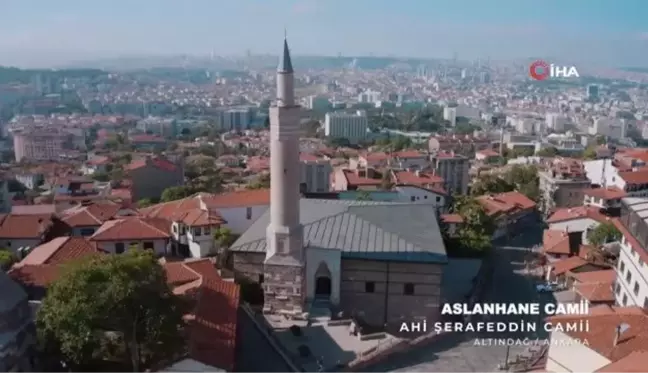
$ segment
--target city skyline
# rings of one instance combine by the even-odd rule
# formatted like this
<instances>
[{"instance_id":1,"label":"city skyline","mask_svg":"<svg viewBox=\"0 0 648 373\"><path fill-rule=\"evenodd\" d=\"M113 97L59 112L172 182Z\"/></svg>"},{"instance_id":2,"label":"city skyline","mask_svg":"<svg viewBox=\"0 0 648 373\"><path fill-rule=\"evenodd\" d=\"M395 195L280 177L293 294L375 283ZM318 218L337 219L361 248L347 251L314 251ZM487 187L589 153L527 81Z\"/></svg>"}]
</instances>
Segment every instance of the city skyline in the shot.
<instances>
[{"instance_id":1,"label":"city skyline","mask_svg":"<svg viewBox=\"0 0 648 373\"><path fill-rule=\"evenodd\" d=\"M143 0L133 3L118 0L109 4L88 3L77 0L62 0L53 4L28 0L1 0L3 11L0 15L0 65L45 66L84 60L130 56L192 54L243 55L246 50L266 54L276 54L275 43L287 28L294 55L335 55L364 56L368 55L433 58L450 58L455 54L464 59L486 58L511 59L539 56L549 56L577 63L614 66L643 66L648 56L648 29L641 24L648 14L648 5L636 0L626 0L621 2L576 0L564 3L553 0L545 1L539 9L536 4L502 0L487 3L469 0L451 2L364 0L345 2L338 0L279 0L262 2L257 0L218 1L194 0L191 7L180 7L179 2L171 0Z\"/></svg>"}]
</instances>

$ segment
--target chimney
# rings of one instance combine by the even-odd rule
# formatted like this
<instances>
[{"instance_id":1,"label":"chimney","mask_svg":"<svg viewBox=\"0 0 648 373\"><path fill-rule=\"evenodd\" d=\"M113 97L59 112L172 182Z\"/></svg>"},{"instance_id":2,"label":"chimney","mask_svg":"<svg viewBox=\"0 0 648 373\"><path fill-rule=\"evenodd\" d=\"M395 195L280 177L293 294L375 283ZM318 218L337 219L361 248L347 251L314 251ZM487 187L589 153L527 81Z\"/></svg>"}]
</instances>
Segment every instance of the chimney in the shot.
<instances>
[{"instance_id":1,"label":"chimney","mask_svg":"<svg viewBox=\"0 0 648 373\"><path fill-rule=\"evenodd\" d=\"M615 329L615 335L614 337L613 346L617 346L619 341L622 334L630 328L630 326L626 323L620 323Z\"/></svg>"},{"instance_id":2,"label":"chimney","mask_svg":"<svg viewBox=\"0 0 648 373\"><path fill-rule=\"evenodd\" d=\"M421 171L419 170L415 170L415 172L414 172L417 177L420 177L421 175Z\"/></svg>"}]
</instances>

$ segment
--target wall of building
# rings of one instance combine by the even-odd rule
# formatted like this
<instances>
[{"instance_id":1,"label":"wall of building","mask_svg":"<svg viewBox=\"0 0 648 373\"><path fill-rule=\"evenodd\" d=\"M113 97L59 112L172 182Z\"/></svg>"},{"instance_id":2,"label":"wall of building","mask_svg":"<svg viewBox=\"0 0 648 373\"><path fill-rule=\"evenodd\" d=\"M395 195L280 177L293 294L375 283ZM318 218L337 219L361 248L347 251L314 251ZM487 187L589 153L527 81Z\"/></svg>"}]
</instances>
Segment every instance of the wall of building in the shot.
<instances>
[{"instance_id":1,"label":"wall of building","mask_svg":"<svg viewBox=\"0 0 648 373\"><path fill-rule=\"evenodd\" d=\"M164 190L170 187L181 186L184 184L184 177L182 169L180 167L174 172L163 170L150 166L146 166L133 170L129 171L133 184L132 188L133 192L133 198L135 201L148 198L160 198Z\"/></svg>"},{"instance_id":2,"label":"wall of building","mask_svg":"<svg viewBox=\"0 0 648 373\"><path fill-rule=\"evenodd\" d=\"M557 331L553 331L551 335L551 343L548 354L548 358L545 369L549 372L595 372L602 367L609 364L611 361L593 350L577 341L564 333ZM614 343L611 339L610 344Z\"/></svg>"},{"instance_id":3,"label":"wall of building","mask_svg":"<svg viewBox=\"0 0 648 373\"><path fill-rule=\"evenodd\" d=\"M573 220L549 224L549 229L554 230L560 231L575 232L583 232L583 243L587 245L587 232L593 229L601 223L589 218L584 218L582 219L575 219Z\"/></svg>"},{"instance_id":4,"label":"wall of building","mask_svg":"<svg viewBox=\"0 0 648 373\"><path fill-rule=\"evenodd\" d=\"M615 286L615 297L617 305L648 307L648 265L642 260L634 249L629 246L624 236L622 243L616 269L617 273L617 278ZM628 274L630 277L628 281Z\"/></svg>"},{"instance_id":5,"label":"wall of building","mask_svg":"<svg viewBox=\"0 0 648 373\"><path fill-rule=\"evenodd\" d=\"M429 321L434 320L438 317L441 287L442 265L432 264L377 261L348 259L342 258L341 270L340 308L348 314L357 315L368 324L379 326L398 327L401 322L417 320L424 318ZM414 295L404 295L404 289L407 283L412 284L414 288ZM373 286L373 292L369 291Z\"/></svg>"},{"instance_id":6,"label":"wall of building","mask_svg":"<svg viewBox=\"0 0 648 373\"><path fill-rule=\"evenodd\" d=\"M221 208L218 209L219 214L228 222L224 226L230 229L234 234L243 234L252 224L256 220L269 208L269 205L259 205L255 206L245 207Z\"/></svg>"},{"instance_id":7,"label":"wall of building","mask_svg":"<svg viewBox=\"0 0 648 373\"><path fill-rule=\"evenodd\" d=\"M41 244L42 240L40 239L6 239L0 238L0 248L5 248L11 250L14 254L18 255L17 250L22 247L28 247L33 248Z\"/></svg>"},{"instance_id":8,"label":"wall of building","mask_svg":"<svg viewBox=\"0 0 648 373\"><path fill-rule=\"evenodd\" d=\"M142 249L145 242L153 242L154 249L155 255L165 255L167 251L167 246L168 240L159 240L144 240L140 241L136 240L132 241L95 241L99 249L111 254L116 254L116 249L115 245L119 243L123 243L126 251L134 244L138 244Z\"/></svg>"}]
</instances>

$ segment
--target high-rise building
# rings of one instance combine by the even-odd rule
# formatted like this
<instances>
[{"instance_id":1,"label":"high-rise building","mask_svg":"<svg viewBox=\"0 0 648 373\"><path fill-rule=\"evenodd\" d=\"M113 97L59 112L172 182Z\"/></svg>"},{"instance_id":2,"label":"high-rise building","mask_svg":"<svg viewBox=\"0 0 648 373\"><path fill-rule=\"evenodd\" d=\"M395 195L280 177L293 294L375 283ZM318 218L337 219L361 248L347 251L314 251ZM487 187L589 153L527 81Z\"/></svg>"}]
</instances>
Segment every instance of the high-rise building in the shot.
<instances>
[{"instance_id":1,"label":"high-rise building","mask_svg":"<svg viewBox=\"0 0 648 373\"><path fill-rule=\"evenodd\" d=\"M359 111L354 114L344 113L327 113L325 117L325 136L332 138L343 138L348 139L350 143L357 143L367 138L368 124L368 119L365 112Z\"/></svg>"},{"instance_id":2,"label":"high-rise building","mask_svg":"<svg viewBox=\"0 0 648 373\"><path fill-rule=\"evenodd\" d=\"M237 108L228 110L223 113L223 122L222 129L229 131L241 131L249 129L252 122L252 110L249 108Z\"/></svg>"},{"instance_id":3,"label":"high-rise building","mask_svg":"<svg viewBox=\"0 0 648 373\"><path fill-rule=\"evenodd\" d=\"M594 84L589 84L591 85L587 85L587 96L588 100L593 101L597 101L599 97L599 86Z\"/></svg>"},{"instance_id":4,"label":"high-rise building","mask_svg":"<svg viewBox=\"0 0 648 373\"><path fill-rule=\"evenodd\" d=\"M284 40L283 54L277 72L277 100L275 105L270 108L270 122L271 182L270 222L267 228L266 239L267 249L264 264L264 309L294 312L301 312L305 302L304 275L304 251L303 228L300 221L300 189L301 174L299 141L301 108L295 103L294 90L294 74L287 41Z\"/></svg>"}]
</instances>

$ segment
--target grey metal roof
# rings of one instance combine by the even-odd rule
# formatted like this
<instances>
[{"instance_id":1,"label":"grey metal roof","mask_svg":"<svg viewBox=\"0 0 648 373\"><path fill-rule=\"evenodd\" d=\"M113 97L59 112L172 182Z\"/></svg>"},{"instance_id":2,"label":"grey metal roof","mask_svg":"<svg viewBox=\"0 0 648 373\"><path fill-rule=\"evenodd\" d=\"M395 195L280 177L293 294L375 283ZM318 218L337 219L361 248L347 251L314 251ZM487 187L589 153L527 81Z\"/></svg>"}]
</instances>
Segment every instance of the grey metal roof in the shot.
<instances>
[{"instance_id":1,"label":"grey metal roof","mask_svg":"<svg viewBox=\"0 0 648 373\"><path fill-rule=\"evenodd\" d=\"M427 204L396 203L365 201L331 200L301 199L300 204L301 221L304 227L304 245L308 246L341 251L343 257L382 260L425 262L447 262L445 249L437 221L435 206ZM240 252L266 252L266 229L269 223L270 212L268 208L234 244L230 250Z\"/></svg>"},{"instance_id":2,"label":"grey metal roof","mask_svg":"<svg viewBox=\"0 0 648 373\"><path fill-rule=\"evenodd\" d=\"M10 278L8 274L0 270L0 313L13 308L21 301L26 301L27 295L20 285L19 285Z\"/></svg>"}]
</instances>

